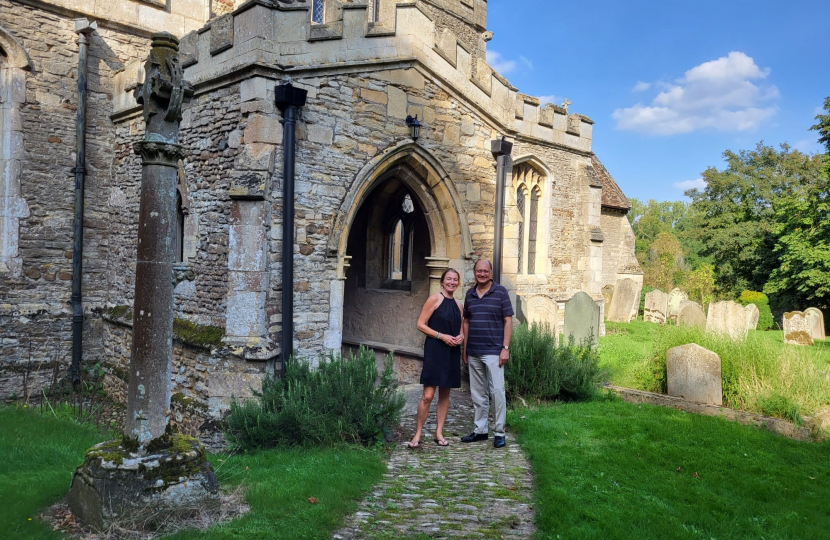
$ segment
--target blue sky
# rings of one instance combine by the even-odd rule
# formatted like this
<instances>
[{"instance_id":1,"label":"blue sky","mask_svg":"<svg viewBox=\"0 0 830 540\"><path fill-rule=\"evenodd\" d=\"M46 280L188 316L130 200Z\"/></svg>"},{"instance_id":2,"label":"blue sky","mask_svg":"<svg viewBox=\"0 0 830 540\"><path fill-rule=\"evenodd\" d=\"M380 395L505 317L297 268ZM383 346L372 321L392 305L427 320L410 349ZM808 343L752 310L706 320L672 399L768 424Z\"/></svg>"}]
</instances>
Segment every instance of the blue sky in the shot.
<instances>
[{"instance_id":1,"label":"blue sky","mask_svg":"<svg viewBox=\"0 0 830 540\"><path fill-rule=\"evenodd\" d=\"M495 34L488 46L488 61L522 92L560 104L566 96L572 103L569 110L587 115L595 121L593 149L629 197L663 200L682 200L684 188L701 185L700 175L708 166L723 167L723 151L751 149L761 140L770 145L787 144L809 153L821 151L815 132L808 131L830 90L830 0L771 1L767 0L623 1L560 2L551 0L489 0L488 28Z\"/></svg>"}]
</instances>

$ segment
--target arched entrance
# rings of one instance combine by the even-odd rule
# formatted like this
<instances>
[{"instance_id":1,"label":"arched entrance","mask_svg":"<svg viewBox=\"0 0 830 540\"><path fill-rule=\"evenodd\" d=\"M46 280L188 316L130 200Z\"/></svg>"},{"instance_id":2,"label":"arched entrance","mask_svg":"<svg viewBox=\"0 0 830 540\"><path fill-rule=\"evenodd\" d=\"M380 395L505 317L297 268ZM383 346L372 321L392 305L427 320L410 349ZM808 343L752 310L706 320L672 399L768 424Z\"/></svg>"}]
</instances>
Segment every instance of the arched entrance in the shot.
<instances>
[{"instance_id":1,"label":"arched entrance","mask_svg":"<svg viewBox=\"0 0 830 540\"><path fill-rule=\"evenodd\" d=\"M343 284L342 305L342 341L351 344L363 343L381 349L391 349L417 355L423 346L423 336L414 328L420 310L429 293L440 291L440 275L448 267L457 268L463 275L472 253L469 233L460 200L449 177L434 157L419 146L409 143L397 147L371 162L361 171L352 189L347 195L337 220L339 234L331 238L329 253L340 257L339 274ZM337 312L336 299L333 295L332 312Z\"/></svg>"}]
</instances>

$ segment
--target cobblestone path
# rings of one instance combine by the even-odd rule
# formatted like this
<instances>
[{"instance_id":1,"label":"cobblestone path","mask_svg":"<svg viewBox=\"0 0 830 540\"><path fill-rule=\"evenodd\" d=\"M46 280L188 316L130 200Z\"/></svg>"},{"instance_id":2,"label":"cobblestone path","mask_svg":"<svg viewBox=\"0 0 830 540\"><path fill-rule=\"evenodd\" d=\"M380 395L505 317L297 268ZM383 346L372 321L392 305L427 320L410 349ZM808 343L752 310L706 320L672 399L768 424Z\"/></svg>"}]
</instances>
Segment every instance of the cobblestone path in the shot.
<instances>
[{"instance_id":1,"label":"cobblestone path","mask_svg":"<svg viewBox=\"0 0 830 540\"><path fill-rule=\"evenodd\" d=\"M489 441L465 444L459 439L473 430L473 408L468 392L453 390L444 436L450 441L450 447L439 447L434 442L436 396L419 449L409 449L402 442L393 451L383 480L363 501L357 513L347 519L347 525L332 537L336 540L369 539L373 540L450 538L491 539L529 539L534 531L534 515L532 507L532 479L529 466L518 444L508 435L506 448L493 449L491 436ZM421 385L406 386L408 402L403 422L403 438L408 441L415 429L414 409L421 394Z\"/></svg>"}]
</instances>

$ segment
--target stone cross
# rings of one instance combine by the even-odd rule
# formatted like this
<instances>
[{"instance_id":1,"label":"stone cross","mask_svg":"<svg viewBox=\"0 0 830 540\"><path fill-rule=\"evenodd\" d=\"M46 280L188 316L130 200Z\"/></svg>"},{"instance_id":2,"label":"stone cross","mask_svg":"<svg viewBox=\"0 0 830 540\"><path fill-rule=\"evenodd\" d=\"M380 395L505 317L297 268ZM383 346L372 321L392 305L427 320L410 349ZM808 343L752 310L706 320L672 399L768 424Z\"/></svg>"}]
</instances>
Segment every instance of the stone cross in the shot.
<instances>
[{"instance_id":1,"label":"stone cross","mask_svg":"<svg viewBox=\"0 0 830 540\"><path fill-rule=\"evenodd\" d=\"M566 97L561 106L564 108L566 113L568 112L569 105L573 103L567 98Z\"/></svg>"},{"instance_id":2,"label":"stone cross","mask_svg":"<svg viewBox=\"0 0 830 540\"><path fill-rule=\"evenodd\" d=\"M185 148L178 143L182 104L193 95L192 87L183 79L183 72L178 57L178 39L171 34L163 32L152 35L152 47L145 65L145 81L133 93L142 106L146 128L144 140L135 143L134 150L142 158L142 169L135 290L133 333L125 436L136 441L142 446L164 435L169 419L171 386L174 269L173 247L176 222L176 190L178 162L186 157Z\"/></svg>"}]
</instances>

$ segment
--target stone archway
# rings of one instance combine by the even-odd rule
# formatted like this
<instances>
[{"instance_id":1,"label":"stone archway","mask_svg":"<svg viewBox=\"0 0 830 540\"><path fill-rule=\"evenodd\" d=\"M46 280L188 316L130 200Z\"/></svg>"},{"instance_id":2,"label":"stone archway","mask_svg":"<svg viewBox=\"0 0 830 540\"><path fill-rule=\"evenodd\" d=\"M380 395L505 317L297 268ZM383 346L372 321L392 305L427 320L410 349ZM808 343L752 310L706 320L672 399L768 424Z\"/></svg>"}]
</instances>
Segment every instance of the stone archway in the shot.
<instances>
[{"instance_id":1,"label":"stone archway","mask_svg":"<svg viewBox=\"0 0 830 540\"><path fill-rule=\"evenodd\" d=\"M326 341L326 348L339 349L344 336L350 342L372 342L386 348L413 352L422 346L423 339L414 328L418 313L429 293L440 291L440 275L448 267L455 267L464 275L465 261L472 257L470 236L460 199L449 176L434 156L416 144L408 143L397 146L369 162L357 175L339 210L328 246L329 256L338 258L339 291L332 287L330 329ZM411 273L409 283L401 283L388 273L393 234L401 204L408 195L412 205L411 227L404 232L414 235L410 244L402 243L401 247L409 246Z\"/></svg>"}]
</instances>

